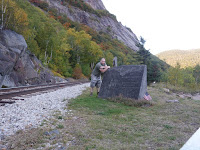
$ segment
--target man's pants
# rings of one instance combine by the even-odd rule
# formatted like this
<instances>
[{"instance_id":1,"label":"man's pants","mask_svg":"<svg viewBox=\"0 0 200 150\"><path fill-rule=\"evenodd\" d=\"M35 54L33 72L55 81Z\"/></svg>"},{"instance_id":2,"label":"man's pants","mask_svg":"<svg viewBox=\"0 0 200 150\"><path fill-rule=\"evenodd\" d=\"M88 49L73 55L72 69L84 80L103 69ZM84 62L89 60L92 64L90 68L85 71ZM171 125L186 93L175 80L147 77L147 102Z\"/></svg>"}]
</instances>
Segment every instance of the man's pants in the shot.
<instances>
[{"instance_id":1,"label":"man's pants","mask_svg":"<svg viewBox=\"0 0 200 150\"><path fill-rule=\"evenodd\" d=\"M101 80L101 76L98 77L92 74L91 75L91 80L90 87L93 88L96 86L98 88L100 88L102 81Z\"/></svg>"}]
</instances>

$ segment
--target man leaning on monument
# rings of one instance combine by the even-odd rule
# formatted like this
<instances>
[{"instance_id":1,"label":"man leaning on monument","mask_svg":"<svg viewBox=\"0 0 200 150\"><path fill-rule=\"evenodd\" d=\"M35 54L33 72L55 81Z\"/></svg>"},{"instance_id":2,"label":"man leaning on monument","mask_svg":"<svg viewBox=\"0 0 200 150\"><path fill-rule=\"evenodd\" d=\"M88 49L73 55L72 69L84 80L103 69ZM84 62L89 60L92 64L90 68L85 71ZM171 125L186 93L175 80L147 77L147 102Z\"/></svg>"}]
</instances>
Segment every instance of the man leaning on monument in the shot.
<instances>
[{"instance_id":1,"label":"man leaning on monument","mask_svg":"<svg viewBox=\"0 0 200 150\"><path fill-rule=\"evenodd\" d=\"M97 95L99 94L101 83L102 83L101 78L101 74L102 74L107 71L110 67L111 66L107 66L105 58L102 58L99 63L97 63L93 71L92 72L91 77L91 81L90 85L91 89L90 96L94 95L93 94L93 90L96 85L97 91Z\"/></svg>"}]
</instances>

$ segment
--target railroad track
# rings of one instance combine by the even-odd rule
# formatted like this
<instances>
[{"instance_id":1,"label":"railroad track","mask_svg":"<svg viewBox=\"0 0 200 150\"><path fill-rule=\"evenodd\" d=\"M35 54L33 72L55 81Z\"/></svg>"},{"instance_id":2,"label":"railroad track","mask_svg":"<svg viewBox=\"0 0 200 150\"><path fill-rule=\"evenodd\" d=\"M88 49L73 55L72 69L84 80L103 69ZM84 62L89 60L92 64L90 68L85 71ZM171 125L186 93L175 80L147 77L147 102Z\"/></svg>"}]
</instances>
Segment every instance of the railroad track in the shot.
<instances>
[{"instance_id":1,"label":"railroad track","mask_svg":"<svg viewBox=\"0 0 200 150\"><path fill-rule=\"evenodd\" d=\"M47 92L47 91L55 89L55 90L58 89L75 85L86 83L88 83L88 81L76 81L72 82L60 83L55 84L41 85L27 86L11 88L6 88L0 89L0 104L3 105L7 104L11 104L15 103L16 100L25 100L22 98L15 98L22 96L36 93Z\"/></svg>"}]
</instances>

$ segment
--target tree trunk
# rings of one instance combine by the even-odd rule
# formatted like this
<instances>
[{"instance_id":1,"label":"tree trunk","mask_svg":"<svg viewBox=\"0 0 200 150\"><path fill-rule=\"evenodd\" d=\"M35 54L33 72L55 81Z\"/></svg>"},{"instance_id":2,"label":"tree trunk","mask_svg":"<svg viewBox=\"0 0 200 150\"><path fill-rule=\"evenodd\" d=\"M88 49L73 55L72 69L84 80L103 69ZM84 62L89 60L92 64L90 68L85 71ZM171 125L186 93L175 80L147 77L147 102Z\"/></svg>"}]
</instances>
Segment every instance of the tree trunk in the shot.
<instances>
[{"instance_id":1,"label":"tree trunk","mask_svg":"<svg viewBox=\"0 0 200 150\"><path fill-rule=\"evenodd\" d=\"M45 62L47 65L47 60L48 56L47 53L47 49L49 41L47 41L45 53Z\"/></svg>"},{"instance_id":2,"label":"tree trunk","mask_svg":"<svg viewBox=\"0 0 200 150\"><path fill-rule=\"evenodd\" d=\"M91 66L91 72L94 68L94 62L91 62L90 68Z\"/></svg>"},{"instance_id":3,"label":"tree trunk","mask_svg":"<svg viewBox=\"0 0 200 150\"><path fill-rule=\"evenodd\" d=\"M51 54L49 59L47 63L48 65L49 63L52 59L52 46L51 49Z\"/></svg>"},{"instance_id":4,"label":"tree trunk","mask_svg":"<svg viewBox=\"0 0 200 150\"><path fill-rule=\"evenodd\" d=\"M1 23L0 30L2 31L4 27L4 23L5 25L4 20L4 15L6 11L7 5L4 7L4 0L2 0L2 10Z\"/></svg>"}]
</instances>

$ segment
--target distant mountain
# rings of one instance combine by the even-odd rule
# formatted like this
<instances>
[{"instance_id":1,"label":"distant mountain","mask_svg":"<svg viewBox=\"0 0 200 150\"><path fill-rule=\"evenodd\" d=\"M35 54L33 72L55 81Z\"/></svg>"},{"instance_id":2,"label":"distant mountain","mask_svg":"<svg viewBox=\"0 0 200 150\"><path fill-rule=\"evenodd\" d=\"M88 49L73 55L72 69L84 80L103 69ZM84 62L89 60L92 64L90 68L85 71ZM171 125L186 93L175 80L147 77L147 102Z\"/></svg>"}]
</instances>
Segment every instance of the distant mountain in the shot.
<instances>
[{"instance_id":1,"label":"distant mountain","mask_svg":"<svg viewBox=\"0 0 200 150\"><path fill-rule=\"evenodd\" d=\"M171 50L162 52L156 55L158 57L162 60L169 64L169 65L174 66L178 63L181 65L181 68L189 67L193 67L197 65L198 64L200 64L200 49L196 49L192 50Z\"/></svg>"}]
</instances>

